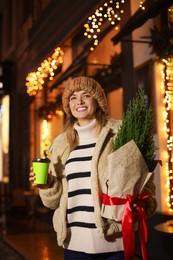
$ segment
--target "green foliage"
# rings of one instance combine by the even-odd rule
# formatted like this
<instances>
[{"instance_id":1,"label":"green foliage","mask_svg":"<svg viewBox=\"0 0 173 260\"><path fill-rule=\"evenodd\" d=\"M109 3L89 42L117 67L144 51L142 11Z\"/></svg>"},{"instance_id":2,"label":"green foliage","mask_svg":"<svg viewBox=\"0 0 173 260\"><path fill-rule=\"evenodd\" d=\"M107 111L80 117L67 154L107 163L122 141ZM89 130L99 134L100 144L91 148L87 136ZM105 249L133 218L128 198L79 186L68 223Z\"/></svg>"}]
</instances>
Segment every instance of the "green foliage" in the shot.
<instances>
[{"instance_id":1,"label":"green foliage","mask_svg":"<svg viewBox=\"0 0 173 260\"><path fill-rule=\"evenodd\" d=\"M62 107L62 94L60 94L56 97L56 101L52 102L48 102L48 103L42 106L38 109L38 114L39 118L42 118L49 119L49 115L54 116L58 116L56 115L56 111L59 107L60 110Z\"/></svg>"},{"instance_id":2,"label":"green foliage","mask_svg":"<svg viewBox=\"0 0 173 260\"><path fill-rule=\"evenodd\" d=\"M151 40L150 46L152 47L152 53L155 53L157 57L158 61L162 61L162 59L166 59L171 58L173 57L173 27L165 27L160 30L155 26L154 27L150 29L151 35L151 36L147 38L150 38Z\"/></svg>"},{"instance_id":3,"label":"green foliage","mask_svg":"<svg viewBox=\"0 0 173 260\"><path fill-rule=\"evenodd\" d=\"M153 134L153 118L151 104L148 108L145 96L144 91L143 89L139 88L137 92L136 97L130 101L125 115L117 135L113 143L113 150L115 151L116 150L128 142L133 139L141 152L148 166L148 168L152 170L154 166L155 162L154 163L155 153L157 149L157 148L154 141Z\"/></svg>"},{"instance_id":4,"label":"green foliage","mask_svg":"<svg viewBox=\"0 0 173 260\"><path fill-rule=\"evenodd\" d=\"M111 57L111 64L109 65L103 66L105 67L95 69L93 74L90 76L93 78L97 81L102 83L103 86L106 86L110 84L120 77L122 69L122 55L118 54L120 55L115 54L115 55Z\"/></svg>"}]
</instances>

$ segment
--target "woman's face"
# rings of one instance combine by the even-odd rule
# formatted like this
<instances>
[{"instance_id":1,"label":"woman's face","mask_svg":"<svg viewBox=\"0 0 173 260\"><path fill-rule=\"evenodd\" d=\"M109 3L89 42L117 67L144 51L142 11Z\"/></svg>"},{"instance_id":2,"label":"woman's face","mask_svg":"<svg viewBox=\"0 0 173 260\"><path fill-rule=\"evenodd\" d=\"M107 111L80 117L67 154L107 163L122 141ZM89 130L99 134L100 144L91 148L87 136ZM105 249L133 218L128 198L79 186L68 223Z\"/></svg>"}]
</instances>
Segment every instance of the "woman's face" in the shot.
<instances>
[{"instance_id":1,"label":"woman's face","mask_svg":"<svg viewBox=\"0 0 173 260\"><path fill-rule=\"evenodd\" d=\"M69 106L72 114L77 120L78 118L78 124L81 125L85 125L91 122L95 117L95 113L98 106L96 101L88 92L81 90L79 91L77 91L72 94L69 101Z\"/></svg>"}]
</instances>

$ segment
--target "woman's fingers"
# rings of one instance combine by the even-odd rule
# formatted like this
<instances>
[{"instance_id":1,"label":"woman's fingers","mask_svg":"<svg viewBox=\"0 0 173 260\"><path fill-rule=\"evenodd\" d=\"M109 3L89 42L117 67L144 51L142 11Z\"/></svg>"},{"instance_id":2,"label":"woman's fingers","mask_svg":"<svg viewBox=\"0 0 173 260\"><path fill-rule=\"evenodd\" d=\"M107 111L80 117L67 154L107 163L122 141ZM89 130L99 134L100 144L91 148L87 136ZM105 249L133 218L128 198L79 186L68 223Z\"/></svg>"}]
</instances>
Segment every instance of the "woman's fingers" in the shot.
<instances>
[{"instance_id":1,"label":"woman's fingers","mask_svg":"<svg viewBox=\"0 0 173 260\"><path fill-rule=\"evenodd\" d=\"M35 180L35 176L34 172L30 172L29 177L29 181L33 182Z\"/></svg>"},{"instance_id":2,"label":"woman's fingers","mask_svg":"<svg viewBox=\"0 0 173 260\"><path fill-rule=\"evenodd\" d=\"M35 178L35 174L32 170L29 174L29 181L32 182L32 186L35 186L42 189L46 189L51 187L54 181L54 176L52 176L51 170L50 172L49 170L47 182L46 184L35 184L34 182Z\"/></svg>"}]
</instances>

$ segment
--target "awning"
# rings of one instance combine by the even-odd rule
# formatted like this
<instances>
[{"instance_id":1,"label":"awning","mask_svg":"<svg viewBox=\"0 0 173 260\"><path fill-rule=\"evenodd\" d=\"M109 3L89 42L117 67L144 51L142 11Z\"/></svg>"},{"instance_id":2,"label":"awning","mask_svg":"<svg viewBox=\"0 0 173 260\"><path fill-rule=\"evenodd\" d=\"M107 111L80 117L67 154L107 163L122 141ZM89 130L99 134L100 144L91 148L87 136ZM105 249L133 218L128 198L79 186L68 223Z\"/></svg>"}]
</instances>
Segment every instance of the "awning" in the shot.
<instances>
[{"instance_id":1,"label":"awning","mask_svg":"<svg viewBox=\"0 0 173 260\"><path fill-rule=\"evenodd\" d=\"M145 5L146 6L145 10L139 9L127 22L121 29L112 39L112 40L114 44L115 45L122 40L122 38L128 35L137 28L141 26L149 19L155 17L160 13L162 9L166 8L173 4L173 0L146 0Z\"/></svg>"}]
</instances>

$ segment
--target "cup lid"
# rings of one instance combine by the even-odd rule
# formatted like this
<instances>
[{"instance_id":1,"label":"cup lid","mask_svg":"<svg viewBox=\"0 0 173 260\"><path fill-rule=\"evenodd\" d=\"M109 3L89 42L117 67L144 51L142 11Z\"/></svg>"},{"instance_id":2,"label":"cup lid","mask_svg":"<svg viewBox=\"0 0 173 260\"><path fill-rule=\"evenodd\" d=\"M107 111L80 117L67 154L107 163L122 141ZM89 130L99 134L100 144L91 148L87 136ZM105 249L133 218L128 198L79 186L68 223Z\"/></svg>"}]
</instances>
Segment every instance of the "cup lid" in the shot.
<instances>
[{"instance_id":1,"label":"cup lid","mask_svg":"<svg viewBox=\"0 0 173 260\"><path fill-rule=\"evenodd\" d=\"M50 159L48 158L35 158L31 161L34 162L45 162L50 163Z\"/></svg>"}]
</instances>

